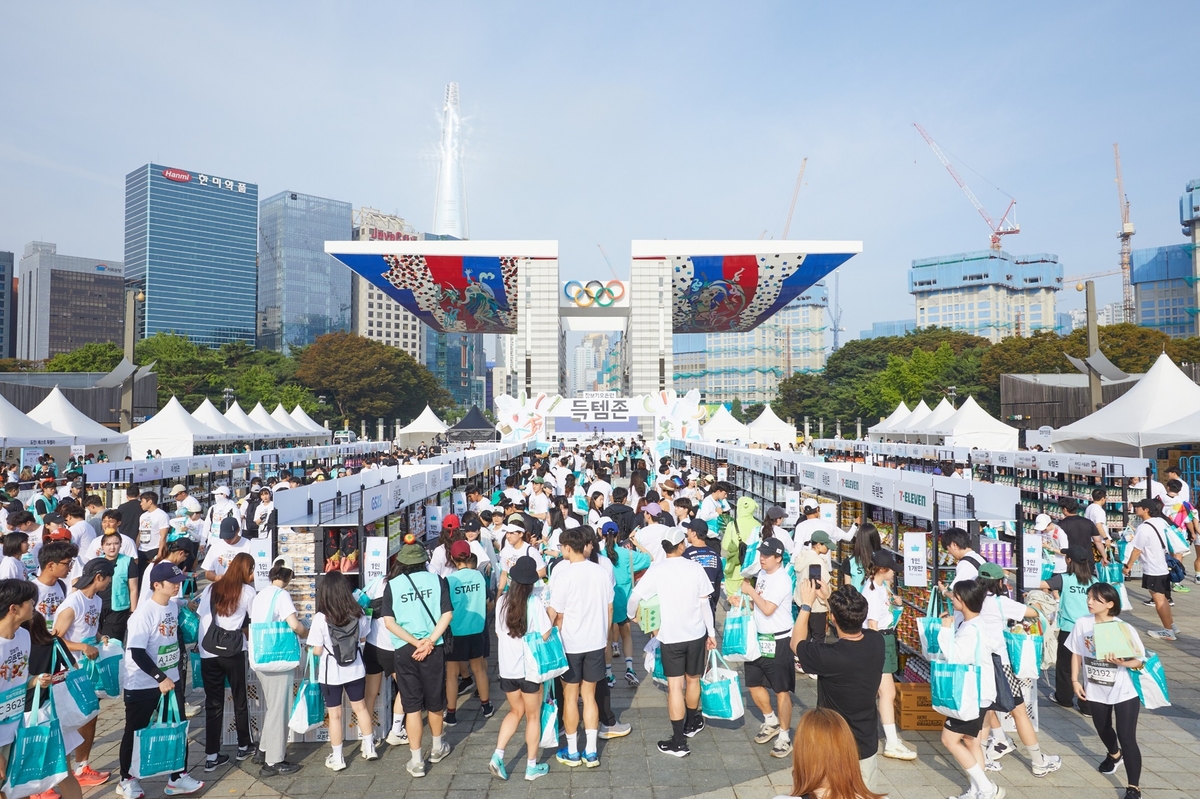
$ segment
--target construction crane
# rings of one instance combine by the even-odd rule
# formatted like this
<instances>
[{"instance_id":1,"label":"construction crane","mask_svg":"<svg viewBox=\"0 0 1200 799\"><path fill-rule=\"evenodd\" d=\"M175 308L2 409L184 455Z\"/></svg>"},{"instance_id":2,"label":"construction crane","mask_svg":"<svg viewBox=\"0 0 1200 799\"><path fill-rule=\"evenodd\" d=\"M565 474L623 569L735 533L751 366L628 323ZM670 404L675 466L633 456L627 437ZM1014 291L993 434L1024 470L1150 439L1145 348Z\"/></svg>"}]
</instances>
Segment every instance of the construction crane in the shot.
<instances>
[{"instance_id":1,"label":"construction crane","mask_svg":"<svg viewBox=\"0 0 1200 799\"><path fill-rule=\"evenodd\" d=\"M942 150L921 125L913 123L915 127L981 216L991 230L990 241L990 247L994 250L1001 250L1000 240L1001 236L1019 233L1021 228L1015 221L1009 219L1009 214L1014 211L1016 200L1010 196L1010 202L1008 207L998 223L994 221L948 159Z\"/></svg>"},{"instance_id":2,"label":"construction crane","mask_svg":"<svg viewBox=\"0 0 1200 799\"><path fill-rule=\"evenodd\" d=\"M1124 190L1119 149L1119 144L1113 143L1116 178L1121 222L1121 229L1118 234L1120 242L1120 269L1123 279L1123 308L1125 321L1133 323L1136 317L1133 290L1131 280L1131 239L1135 232L1134 226L1130 220L1130 204Z\"/></svg>"},{"instance_id":3,"label":"construction crane","mask_svg":"<svg viewBox=\"0 0 1200 799\"><path fill-rule=\"evenodd\" d=\"M1072 283L1078 283L1097 278L1122 274L1124 272L1120 269L1063 277L1062 281L1064 285L1069 285Z\"/></svg>"},{"instance_id":4,"label":"construction crane","mask_svg":"<svg viewBox=\"0 0 1200 799\"><path fill-rule=\"evenodd\" d=\"M799 191L800 191L807 162L807 156L802 161L802 162L796 182L781 238L786 240L789 233L798 196Z\"/></svg>"}]
</instances>

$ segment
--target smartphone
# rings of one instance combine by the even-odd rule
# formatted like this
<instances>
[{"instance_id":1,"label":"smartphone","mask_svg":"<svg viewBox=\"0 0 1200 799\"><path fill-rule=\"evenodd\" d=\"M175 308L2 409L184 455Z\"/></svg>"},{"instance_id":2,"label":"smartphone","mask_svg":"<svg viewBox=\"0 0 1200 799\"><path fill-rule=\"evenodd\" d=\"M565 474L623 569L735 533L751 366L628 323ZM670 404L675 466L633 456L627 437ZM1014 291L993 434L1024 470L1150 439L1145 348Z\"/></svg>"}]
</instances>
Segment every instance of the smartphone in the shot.
<instances>
[{"instance_id":1,"label":"smartphone","mask_svg":"<svg viewBox=\"0 0 1200 799\"><path fill-rule=\"evenodd\" d=\"M814 581L820 581L821 577L821 568L820 564L810 564L809 568L808 579Z\"/></svg>"}]
</instances>

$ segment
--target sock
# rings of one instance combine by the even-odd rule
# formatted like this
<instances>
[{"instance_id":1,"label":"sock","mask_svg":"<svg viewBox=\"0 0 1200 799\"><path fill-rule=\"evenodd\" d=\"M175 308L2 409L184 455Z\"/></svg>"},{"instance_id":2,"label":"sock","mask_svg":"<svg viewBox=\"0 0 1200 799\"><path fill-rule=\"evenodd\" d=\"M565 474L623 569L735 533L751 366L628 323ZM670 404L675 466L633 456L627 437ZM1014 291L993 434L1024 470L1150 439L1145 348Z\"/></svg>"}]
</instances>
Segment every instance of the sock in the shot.
<instances>
[{"instance_id":1,"label":"sock","mask_svg":"<svg viewBox=\"0 0 1200 799\"><path fill-rule=\"evenodd\" d=\"M87 767L88 763L87 759L78 762L74 773L77 775L83 772L83 770Z\"/></svg>"},{"instance_id":2,"label":"sock","mask_svg":"<svg viewBox=\"0 0 1200 799\"><path fill-rule=\"evenodd\" d=\"M598 729L585 729L585 738L586 742L585 747L585 751L589 753L596 753L598 748L597 740L598 738Z\"/></svg>"},{"instance_id":3,"label":"sock","mask_svg":"<svg viewBox=\"0 0 1200 799\"><path fill-rule=\"evenodd\" d=\"M779 726L779 721L777 715L773 712L764 715L764 723L774 726Z\"/></svg>"},{"instance_id":4,"label":"sock","mask_svg":"<svg viewBox=\"0 0 1200 799\"><path fill-rule=\"evenodd\" d=\"M343 758L343 745L331 745L333 755L339 759Z\"/></svg>"},{"instance_id":5,"label":"sock","mask_svg":"<svg viewBox=\"0 0 1200 799\"><path fill-rule=\"evenodd\" d=\"M436 735L432 737L432 746L435 751L441 749L444 744L444 735Z\"/></svg>"},{"instance_id":6,"label":"sock","mask_svg":"<svg viewBox=\"0 0 1200 799\"><path fill-rule=\"evenodd\" d=\"M577 733L568 733L566 736L568 751L568 755L577 755L578 753Z\"/></svg>"},{"instance_id":7,"label":"sock","mask_svg":"<svg viewBox=\"0 0 1200 799\"><path fill-rule=\"evenodd\" d=\"M423 761L422 752L422 748L412 749L410 746L410 760L413 764L422 763Z\"/></svg>"},{"instance_id":8,"label":"sock","mask_svg":"<svg viewBox=\"0 0 1200 799\"><path fill-rule=\"evenodd\" d=\"M625 657L626 671L633 671L633 657Z\"/></svg>"},{"instance_id":9,"label":"sock","mask_svg":"<svg viewBox=\"0 0 1200 799\"><path fill-rule=\"evenodd\" d=\"M790 730L787 728L782 728L778 736L778 740L787 743L790 739Z\"/></svg>"},{"instance_id":10,"label":"sock","mask_svg":"<svg viewBox=\"0 0 1200 799\"><path fill-rule=\"evenodd\" d=\"M992 740L996 743L1010 745L1010 743L1006 734L1002 728L992 728L991 735Z\"/></svg>"},{"instance_id":11,"label":"sock","mask_svg":"<svg viewBox=\"0 0 1200 799\"><path fill-rule=\"evenodd\" d=\"M392 733L397 735L401 735L405 729L405 716L400 716L393 720Z\"/></svg>"},{"instance_id":12,"label":"sock","mask_svg":"<svg viewBox=\"0 0 1200 799\"><path fill-rule=\"evenodd\" d=\"M211 762L215 762L218 758L218 754L212 754L210 755L206 753L206 761Z\"/></svg>"},{"instance_id":13,"label":"sock","mask_svg":"<svg viewBox=\"0 0 1200 799\"><path fill-rule=\"evenodd\" d=\"M538 762L537 758L527 759L527 769L531 769L537 766Z\"/></svg>"},{"instance_id":14,"label":"sock","mask_svg":"<svg viewBox=\"0 0 1200 799\"><path fill-rule=\"evenodd\" d=\"M977 764L966 770L974 789L981 794L986 795L991 795L994 791L994 786L987 777L983 766Z\"/></svg>"},{"instance_id":15,"label":"sock","mask_svg":"<svg viewBox=\"0 0 1200 799\"><path fill-rule=\"evenodd\" d=\"M1040 745L1034 745L1025 747L1034 765L1040 766L1044 765L1045 756L1043 754L1040 749Z\"/></svg>"},{"instance_id":16,"label":"sock","mask_svg":"<svg viewBox=\"0 0 1200 799\"><path fill-rule=\"evenodd\" d=\"M496 748L493 755L502 759L504 758L505 750L501 748Z\"/></svg>"},{"instance_id":17,"label":"sock","mask_svg":"<svg viewBox=\"0 0 1200 799\"><path fill-rule=\"evenodd\" d=\"M885 734L886 742L885 746L890 746L901 742L899 738L896 725L894 724L882 724Z\"/></svg>"},{"instance_id":18,"label":"sock","mask_svg":"<svg viewBox=\"0 0 1200 799\"><path fill-rule=\"evenodd\" d=\"M672 720L671 722L673 730L672 739L672 743L677 746L683 745L685 739L684 728L684 720Z\"/></svg>"},{"instance_id":19,"label":"sock","mask_svg":"<svg viewBox=\"0 0 1200 799\"><path fill-rule=\"evenodd\" d=\"M610 678L613 676L612 667L611 663L606 664L606 677Z\"/></svg>"}]
</instances>

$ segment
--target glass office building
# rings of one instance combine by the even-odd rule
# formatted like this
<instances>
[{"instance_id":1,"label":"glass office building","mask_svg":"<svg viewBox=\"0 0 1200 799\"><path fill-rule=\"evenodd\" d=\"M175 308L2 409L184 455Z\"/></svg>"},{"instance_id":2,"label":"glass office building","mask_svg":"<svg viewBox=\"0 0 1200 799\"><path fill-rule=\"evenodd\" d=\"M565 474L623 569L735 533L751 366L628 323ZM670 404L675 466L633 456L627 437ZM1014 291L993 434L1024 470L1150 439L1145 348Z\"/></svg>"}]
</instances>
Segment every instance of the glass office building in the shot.
<instances>
[{"instance_id":1,"label":"glass office building","mask_svg":"<svg viewBox=\"0 0 1200 799\"><path fill-rule=\"evenodd\" d=\"M126 281L145 291L145 304L138 309L138 338L161 332L184 335L196 343L214 347L239 340L255 345L256 331L258 185L222 175L184 170L150 163L126 175L125 264Z\"/></svg>"},{"instance_id":2,"label":"glass office building","mask_svg":"<svg viewBox=\"0 0 1200 799\"><path fill-rule=\"evenodd\" d=\"M259 218L260 242L258 277L258 347L288 353L291 349L309 344L320 335L351 329L352 271L324 251L324 241L343 241L352 238L352 204L285 190L262 201Z\"/></svg>"}]
</instances>

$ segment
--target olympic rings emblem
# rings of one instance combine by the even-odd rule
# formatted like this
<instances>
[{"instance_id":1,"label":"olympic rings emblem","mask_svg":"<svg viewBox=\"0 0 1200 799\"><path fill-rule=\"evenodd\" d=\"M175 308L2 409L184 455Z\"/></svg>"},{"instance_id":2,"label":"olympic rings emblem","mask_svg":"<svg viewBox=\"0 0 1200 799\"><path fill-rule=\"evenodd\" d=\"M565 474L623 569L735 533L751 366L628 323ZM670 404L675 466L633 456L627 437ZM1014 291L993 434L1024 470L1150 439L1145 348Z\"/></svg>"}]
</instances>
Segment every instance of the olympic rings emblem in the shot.
<instances>
[{"instance_id":1,"label":"olympic rings emblem","mask_svg":"<svg viewBox=\"0 0 1200 799\"><path fill-rule=\"evenodd\" d=\"M625 297L625 286L620 280L610 280L607 284L597 280L590 280L585 285L576 280L571 280L564 285L564 295L577 306L584 308L593 306L602 307L608 307Z\"/></svg>"}]
</instances>

